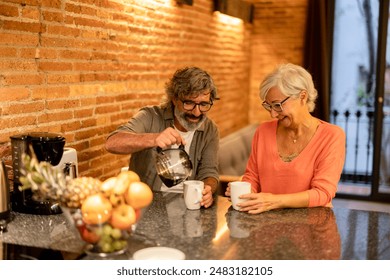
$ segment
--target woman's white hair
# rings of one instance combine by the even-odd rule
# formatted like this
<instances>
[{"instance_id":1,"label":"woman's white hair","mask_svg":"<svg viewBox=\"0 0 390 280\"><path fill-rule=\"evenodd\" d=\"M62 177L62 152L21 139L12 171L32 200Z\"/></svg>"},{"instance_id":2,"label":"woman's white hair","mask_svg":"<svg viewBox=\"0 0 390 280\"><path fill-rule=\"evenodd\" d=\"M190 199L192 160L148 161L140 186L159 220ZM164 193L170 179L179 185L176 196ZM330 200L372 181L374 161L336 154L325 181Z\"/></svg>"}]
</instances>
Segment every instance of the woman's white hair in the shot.
<instances>
[{"instance_id":1,"label":"woman's white hair","mask_svg":"<svg viewBox=\"0 0 390 280\"><path fill-rule=\"evenodd\" d=\"M315 108L315 102L317 98L318 94L316 89L315 89L312 77L310 73L302 67L294 64L289 63L287 64L283 64L279 66L272 72L265 77L260 86L260 92L259 97L264 101L268 93L271 88L276 87L286 96L290 96L298 98L302 91L306 91L307 95L307 105L309 112L313 112Z\"/></svg>"}]
</instances>

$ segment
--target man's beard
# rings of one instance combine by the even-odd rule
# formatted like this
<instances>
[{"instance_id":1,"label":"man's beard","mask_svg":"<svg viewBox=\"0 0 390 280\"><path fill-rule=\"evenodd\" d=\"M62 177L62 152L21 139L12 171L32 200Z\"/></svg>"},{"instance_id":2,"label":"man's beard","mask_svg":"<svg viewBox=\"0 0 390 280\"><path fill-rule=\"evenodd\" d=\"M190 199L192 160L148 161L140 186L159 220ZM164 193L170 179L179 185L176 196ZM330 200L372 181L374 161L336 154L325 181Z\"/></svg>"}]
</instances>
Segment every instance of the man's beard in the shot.
<instances>
[{"instance_id":1,"label":"man's beard","mask_svg":"<svg viewBox=\"0 0 390 280\"><path fill-rule=\"evenodd\" d=\"M180 124L188 131L193 131L199 128L203 123L206 119L206 116L203 114L198 117L196 117L191 114L179 111L176 106L174 109L174 114ZM194 118L198 119L198 122L196 123L187 121L186 117L187 118Z\"/></svg>"}]
</instances>

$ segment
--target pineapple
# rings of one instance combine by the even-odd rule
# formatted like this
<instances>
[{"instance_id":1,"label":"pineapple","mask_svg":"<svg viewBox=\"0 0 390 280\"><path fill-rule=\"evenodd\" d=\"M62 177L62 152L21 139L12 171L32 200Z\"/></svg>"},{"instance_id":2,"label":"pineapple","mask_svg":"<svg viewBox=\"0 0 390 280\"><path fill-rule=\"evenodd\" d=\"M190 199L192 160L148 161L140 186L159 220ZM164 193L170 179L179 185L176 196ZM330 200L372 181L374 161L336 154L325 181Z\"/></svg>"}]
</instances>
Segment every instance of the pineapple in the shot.
<instances>
[{"instance_id":1,"label":"pineapple","mask_svg":"<svg viewBox=\"0 0 390 280\"><path fill-rule=\"evenodd\" d=\"M89 196L95 194L99 192L101 187L101 181L92 177L81 177L75 178L70 180L63 192L63 194L60 198L60 203L67 207L72 208L80 208L84 200Z\"/></svg>"},{"instance_id":2,"label":"pineapple","mask_svg":"<svg viewBox=\"0 0 390 280\"><path fill-rule=\"evenodd\" d=\"M99 192L102 184L100 180L90 177L83 177L73 178L66 176L62 171L55 168L48 162L44 161L40 162L34 157L24 154L23 157L24 169L20 178L22 185L21 189L30 189L34 192L34 196L48 199L60 202L60 204L69 208L80 208L82 203L85 199L88 196Z\"/></svg>"}]
</instances>

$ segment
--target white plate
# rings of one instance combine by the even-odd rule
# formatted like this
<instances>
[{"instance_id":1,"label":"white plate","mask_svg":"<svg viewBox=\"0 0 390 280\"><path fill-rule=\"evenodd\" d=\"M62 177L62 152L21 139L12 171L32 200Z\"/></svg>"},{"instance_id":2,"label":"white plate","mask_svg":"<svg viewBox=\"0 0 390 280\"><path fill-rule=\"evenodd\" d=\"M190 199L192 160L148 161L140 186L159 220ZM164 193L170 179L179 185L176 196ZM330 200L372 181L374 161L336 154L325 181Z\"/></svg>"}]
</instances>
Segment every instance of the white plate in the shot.
<instances>
[{"instance_id":1,"label":"white plate","mask_svg":"<svg viewBox=\"0 0 390 280\"><path fill-rule=\"evenodd\" d=\"M143 249L136 251L133 255L133 259L136 260L184 260L185 258L185 254L181 251L173 248L165 247L151 247Z\"/></svg>"}]
</instances>

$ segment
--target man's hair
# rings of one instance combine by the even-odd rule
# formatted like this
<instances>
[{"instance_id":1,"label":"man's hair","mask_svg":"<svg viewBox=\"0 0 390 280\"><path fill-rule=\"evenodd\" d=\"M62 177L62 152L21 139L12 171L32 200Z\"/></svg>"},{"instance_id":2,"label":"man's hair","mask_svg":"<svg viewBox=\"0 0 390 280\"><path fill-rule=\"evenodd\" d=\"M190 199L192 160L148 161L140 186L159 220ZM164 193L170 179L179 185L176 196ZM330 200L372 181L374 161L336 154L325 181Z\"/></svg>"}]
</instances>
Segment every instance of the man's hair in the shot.
<instances>
[{"instance_id":1,"label":"man's hair","mask_svg":"<svg viewBox=\"0 0 390 280\"><path fill-rule=\"evenodd\" d=\"M176 71L173 76L166 84L165 91L166 89L167 98L166 102L168 103L175 98L178 98L182 100L189 96L192 97L196 97L200 94L206 91L210 92L210 97L211 101L219 99L217 95L217 90L213 80L209 74L205 71L197 67L185 67Z\"/></svg>"}]
</instances>

